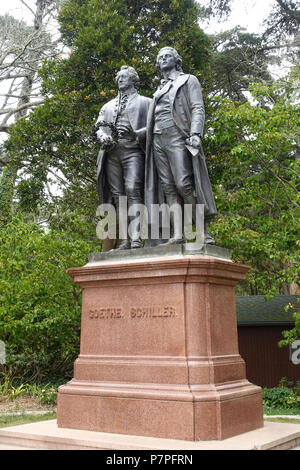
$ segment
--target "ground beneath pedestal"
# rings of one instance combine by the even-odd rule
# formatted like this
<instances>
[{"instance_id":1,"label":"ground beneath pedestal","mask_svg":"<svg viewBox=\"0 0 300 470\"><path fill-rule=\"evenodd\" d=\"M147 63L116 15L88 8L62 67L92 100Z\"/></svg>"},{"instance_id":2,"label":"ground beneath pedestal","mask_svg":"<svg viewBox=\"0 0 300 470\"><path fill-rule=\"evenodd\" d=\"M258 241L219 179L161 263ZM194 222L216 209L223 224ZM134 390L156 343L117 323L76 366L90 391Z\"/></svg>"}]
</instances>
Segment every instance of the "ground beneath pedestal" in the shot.
<instances>
[{"instance_id":1,"label":"ground beneath pedestal","mask_svg":"<svg viewBox=\"0 0 300 470\"><path fill-rule=\"evenodd\" d=\"M20 396L11 401L7 398L2 398L0 401L0 415L11 413L40 412L47 412L56 411L56 405L41 404L38 397L25 396Z\"/></svg>"}]
</instances>

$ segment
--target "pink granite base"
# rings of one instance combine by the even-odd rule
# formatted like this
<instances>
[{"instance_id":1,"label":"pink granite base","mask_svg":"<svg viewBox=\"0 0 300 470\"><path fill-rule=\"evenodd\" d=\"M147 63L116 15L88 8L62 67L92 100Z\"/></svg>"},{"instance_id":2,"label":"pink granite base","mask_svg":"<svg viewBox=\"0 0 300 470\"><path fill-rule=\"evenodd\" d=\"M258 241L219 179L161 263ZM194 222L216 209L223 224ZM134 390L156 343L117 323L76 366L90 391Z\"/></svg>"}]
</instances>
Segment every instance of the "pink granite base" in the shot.
<instances>
[{"instance_id":1,"label":"pink granite base","mask_svg":"<svg viewBox=\"0 0 300 470\"><path fill-rule=\"evenodd\" d=\"M80 357L74 362L74 380L59 388L58 399L58 427L187 440L210 440L223 439L255 429L263 426L262 395L261 389L246 380L244 360L239 355L238 349L234 285L242 279L249 268L229 261L201 255L180 255L166 257L92 263L82 268L69 269L69 273L83 289L81 344Z\"/></svg>"}]
</instances>

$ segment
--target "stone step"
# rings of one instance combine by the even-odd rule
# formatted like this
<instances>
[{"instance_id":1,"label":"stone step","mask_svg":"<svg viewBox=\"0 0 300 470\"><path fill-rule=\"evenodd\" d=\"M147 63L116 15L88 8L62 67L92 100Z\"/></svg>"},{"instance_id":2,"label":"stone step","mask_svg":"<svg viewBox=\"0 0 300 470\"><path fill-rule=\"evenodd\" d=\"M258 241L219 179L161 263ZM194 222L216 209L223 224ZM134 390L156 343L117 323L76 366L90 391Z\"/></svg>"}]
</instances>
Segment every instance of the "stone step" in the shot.
<instances>
[{"instance_id":1,"label":"stone step","mask_svg":"<svg viewBox=\"0 0 300 470\"><path fill-rule=\"evenodd\" d=\"M220 441L201 441L195 442L179 440L124 435L62 428L58 428L55 420L51 420L0 429L0 449L24 449L81 450L178 450L186 451L201 450L284 450L300 447L300 424L265 422L265 427Z\"/></svg>"}]
</instances>

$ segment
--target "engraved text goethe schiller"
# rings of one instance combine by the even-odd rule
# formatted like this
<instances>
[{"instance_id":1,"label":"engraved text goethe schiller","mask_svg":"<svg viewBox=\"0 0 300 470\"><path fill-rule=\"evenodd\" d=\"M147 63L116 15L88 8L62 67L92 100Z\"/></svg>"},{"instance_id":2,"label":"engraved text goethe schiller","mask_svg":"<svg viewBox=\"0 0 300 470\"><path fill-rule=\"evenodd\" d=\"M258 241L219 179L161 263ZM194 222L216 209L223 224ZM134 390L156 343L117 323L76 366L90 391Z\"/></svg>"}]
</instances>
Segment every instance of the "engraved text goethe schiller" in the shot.
<instances>
[{"instance_id":1,"label":"engraved text goethe schiller","mask_svg":"<svg viewBox=\"0 0 300 470\"><path fill-rule=\"evenodd\" d=\"M132 306L126 312L120 307L93 308L89 310L89 317L92 319L117 319L128 318L135 319L158 318L175 318L179 316L174 306L167 305L165 306L144 306L140 307Z\"/></svg>"}]
</instances>

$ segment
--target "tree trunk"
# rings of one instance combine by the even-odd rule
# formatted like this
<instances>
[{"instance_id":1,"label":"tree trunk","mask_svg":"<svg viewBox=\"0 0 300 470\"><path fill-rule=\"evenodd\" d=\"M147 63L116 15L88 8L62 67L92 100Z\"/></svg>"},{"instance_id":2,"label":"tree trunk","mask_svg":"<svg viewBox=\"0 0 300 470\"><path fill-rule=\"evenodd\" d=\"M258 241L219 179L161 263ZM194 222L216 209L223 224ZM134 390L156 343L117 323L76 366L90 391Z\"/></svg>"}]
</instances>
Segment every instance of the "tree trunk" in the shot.
<instances>
[{"instance_id":1,"label":"tree trunk","mask_svg":"<svg viewBox=\"0 0 300 470\"><path fill-rule=\"evenodd\" d=\"M1 159L1 163L4 168L0 177L0 221L3 223L7 223L12 214L13 203L15 183L17 176L17 169L10 168L9 161L5 159ZM34 81L37 71L34 69L29 71L27 75L23 80L21 84L21 90L20 97L17 104L17 108L28 103L29 103ZM43 26L43 19L49 4L49 0L37 0L34 21L34 30L38 32ZM14 114L15 122L22 118L26 117L29 108L25 108ZM32 51L32 59L38 61L39 59L40 51Z\"/></svg>"}]
</instances>

